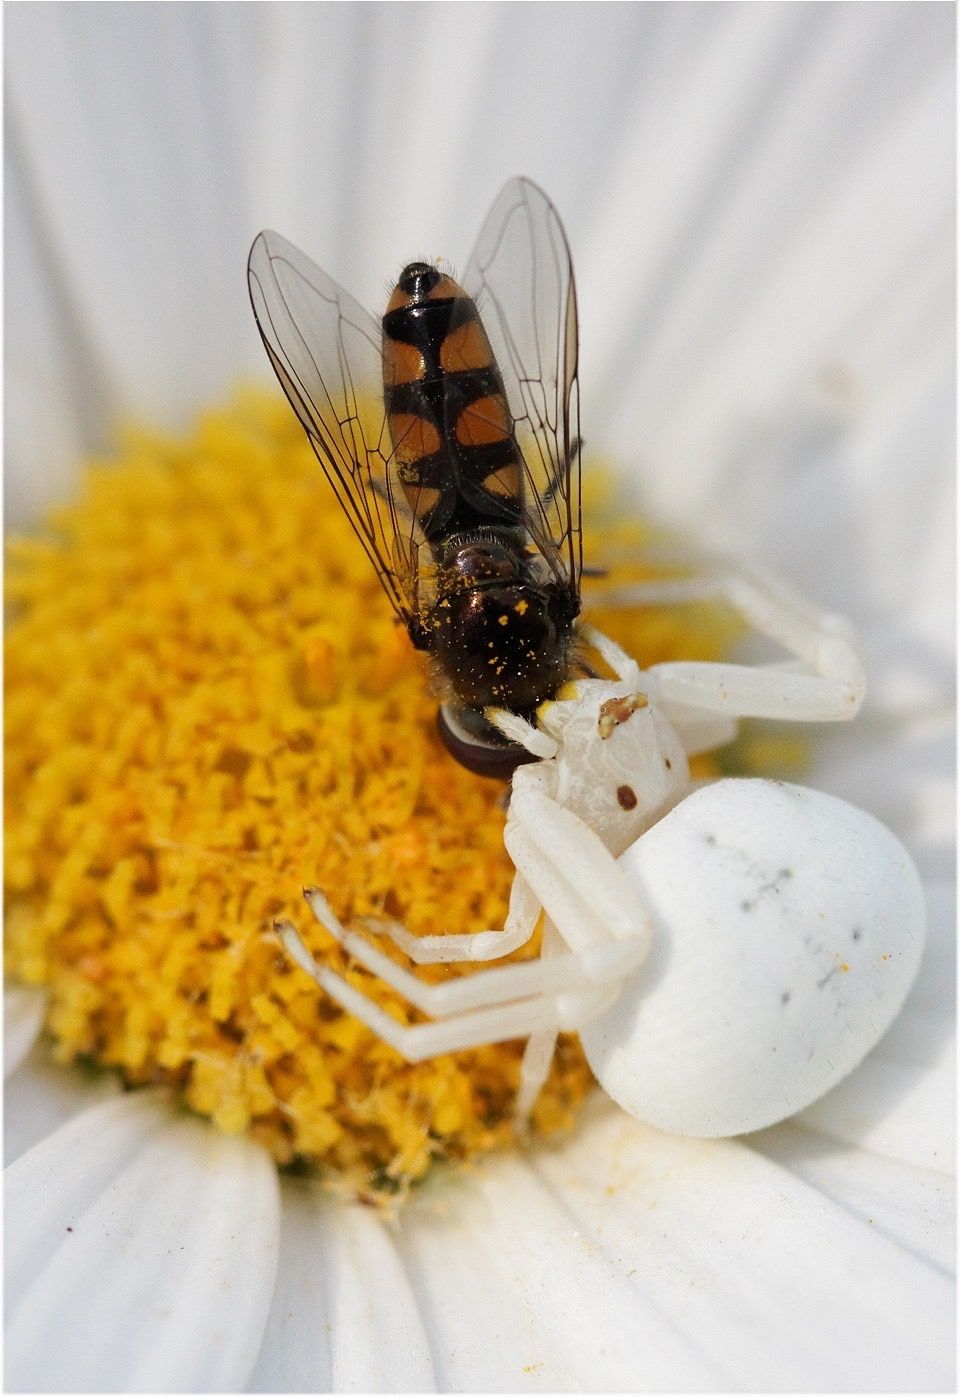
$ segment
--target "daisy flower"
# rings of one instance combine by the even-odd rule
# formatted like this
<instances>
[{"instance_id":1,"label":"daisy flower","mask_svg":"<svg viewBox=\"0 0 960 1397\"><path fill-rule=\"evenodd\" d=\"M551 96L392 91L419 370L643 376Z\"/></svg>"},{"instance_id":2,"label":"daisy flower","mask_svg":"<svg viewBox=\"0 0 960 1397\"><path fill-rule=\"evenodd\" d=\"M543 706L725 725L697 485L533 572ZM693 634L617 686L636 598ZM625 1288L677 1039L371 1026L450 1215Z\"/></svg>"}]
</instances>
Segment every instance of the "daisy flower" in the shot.
<instances>
[{"instance_id":1,"label":"daisy flower","mask_svg":"<svg viewBox=\"0 0 960 1397\"><path fill-rule=\"evenodd\" d=\"M11 6L8 11L8 518L12 523L7 674L6 1378L11 1391L949 1390L952 1380L953 1137L952 462L953 451L952 12L899 5ZM566 1043L537 1111L538 1140L521 1148L505 1122L520 1052L505 1044L409 1069L284 962L268 927L302 881L321 882L350 917L386 908L416 929L496 925L510 878L495 795L422 737L431 704L416 662L375 603L375 584L284 404L230 385L264 367L244 288L244 255L259 226L281 226L372 309L403 258L465 249L493 193L516 171L532 174L562 208L575 253L583 324L583 414L590 451L621 468L617 491L643 514L763 558L861 629L871 694L855 726L817 734L803 780L868 808L905 840L923 875L931 920L926 958L904 1013L855 1074L790 1122L742 1139L704 1141L658 1134L594 1095L575 1039ZM603 617L641 657L712 652L729 641L721 617ZM789 761L792 735L752 728L739 752L757 770ZM163 424L115 434L116 419Z\"/></svg>"}]
</instances>

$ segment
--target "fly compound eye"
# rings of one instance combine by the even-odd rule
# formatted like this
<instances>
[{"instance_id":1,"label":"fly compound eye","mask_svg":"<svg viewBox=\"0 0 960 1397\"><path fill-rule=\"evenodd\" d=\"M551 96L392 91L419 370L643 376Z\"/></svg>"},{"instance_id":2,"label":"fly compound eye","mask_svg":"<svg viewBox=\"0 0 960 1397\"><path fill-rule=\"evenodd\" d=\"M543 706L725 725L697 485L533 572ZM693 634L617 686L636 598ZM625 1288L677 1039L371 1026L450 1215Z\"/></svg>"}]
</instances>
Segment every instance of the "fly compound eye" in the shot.
<instances>
[{"instance_id":1,"label":"fly compound eye","mask_svg":"<svg viewBox=\"0 0 960 1397\"><path fill-rule=\"evenodd\" d=\"M505 740L495 727L475 711L445 703L437 710L437 726L444 745L458 763L475 774L508 781L517 767L540 759L536 755L518 744Z\"/></svg>"}]
</instances>

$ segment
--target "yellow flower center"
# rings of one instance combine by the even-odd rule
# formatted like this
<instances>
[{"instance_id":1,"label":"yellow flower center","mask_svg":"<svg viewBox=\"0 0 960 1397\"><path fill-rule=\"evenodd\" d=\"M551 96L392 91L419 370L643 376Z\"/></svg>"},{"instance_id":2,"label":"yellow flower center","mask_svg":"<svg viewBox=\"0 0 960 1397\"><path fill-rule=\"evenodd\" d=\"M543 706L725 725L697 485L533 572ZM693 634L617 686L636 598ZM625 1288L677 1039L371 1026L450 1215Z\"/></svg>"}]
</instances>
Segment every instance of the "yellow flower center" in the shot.
<instances>
[{"instance_id":1,"label":"yellow flower center","mask_svg":"<svg viewBox=\"0 0 960 1397\"><path fill-rule=\"evenodd\" d=\"M509 1142L522 1043L501 1044L411 1066L335 1004L285 956L272 925L278 916L293 918L313 951L399 1018L413 1019L409 1006L350 961L310 917L299 893L305 883L321 887L344 922L386 914L419 934L501 927L514 870L502 846L502 787L457 767L436 737L427 666L407 641L285 402L249 393L203 419L185 440L129 432L117 460L91 466L78 501L52 515L47 533L11 545L6 671L8 974L49 988L48 1034L61 1061L85 1056L119 1070L127 1084L173 1083L189 1105L229 1132L248 1131L280 1161L331 1170L359 1191L406 1187L439 1159L464 1160ZM586 611L644 663L687 655L717 657L732 634L729 617L691 610L615 612L589 606ZM564 1040L533 1119L540 1134L568 1127L592 1080L575 1038ZM643 530L606 519L597 499L587 504L586 556L619 582L645 574L631 562ZM426 967L418 973L438 980L472 967Z\"/></svg>"}]
</instances>

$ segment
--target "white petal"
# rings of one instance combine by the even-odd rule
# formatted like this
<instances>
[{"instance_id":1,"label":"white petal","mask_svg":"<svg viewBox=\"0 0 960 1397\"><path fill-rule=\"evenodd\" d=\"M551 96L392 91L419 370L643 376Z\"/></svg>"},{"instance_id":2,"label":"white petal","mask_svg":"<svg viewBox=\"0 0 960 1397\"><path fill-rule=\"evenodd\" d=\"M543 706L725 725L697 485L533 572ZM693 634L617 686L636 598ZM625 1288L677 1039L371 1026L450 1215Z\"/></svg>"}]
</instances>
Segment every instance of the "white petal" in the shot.
<instances>
[{"instance_id":1,"label":"white petal","mask_svg":"<svg viewBox=\"0 0 960 1397\"><path fill-rule=\"evenodd\" d=\"M433 1391L436 1386L428 1347L418 1315L418 1308L394 1243L381 1222L357 1204L337 1209L329 1218L329 1283L334 1391ZM369 1344L370 1330L377 1334L377 1344Z\"/></svg>"},{"instance_id":2,"label":"white petal","mask_svg":"<svg viewBox=\"0 0 960 1397\"><path fill-rule=\"evenodd\" d=\"M6 1369L8 1386L20 1390L234 1391L247 1380L259 1348L274 1283L279 1232L279 1202L274 1165L258 1146L223 1136L196 1121L172 1118L145 1093L103 1104L75 1119L8 1169L7 1209L11 1276L7 1289Z\"/></svg>"},{"instance_id":3,"label":"white petal","mask_svg":"<svg viewBox=\"0 0 960 1397\"><path fill-rule=\"evenodd\" d=\"M9 1165L26 1151L78 1114L105 1099L119 1095L122 1087L115 1073L105 1071L92 1078L74 1066L61 1066L50 1062L46 1046L40 1043L4 1085L4 1164Z\"/></svg>"},{"instance_id":4,"label":"white petal","mask_svg":"<svg viewBox=\"0 0 960 1397\"><path fill-rule=\"evenodd\" d=\"M402 1220L401 1243L403 1256L420 1304L439 1385L442 1391L578 1391L584 1362L547 1341L535 1321L540 1296L532 1303L514 1271L505 1265L500 1238L484 1226L488 1211L472 1177L439 1183ZM545 1252L542 1283L548 1287L554 1282ZM518 1209L524 1206L523 1198L517 1200Z\"/></svg>"},{"instance_id":5,"label":"white petal","mask_svg":"<svg viewBox=\"0 0 960 1397\"><path fill-rule=\"evenodd\" d=\"M947 1247L949 1203L927 1177L881 1160L879 1176L853 1157L844 1170L815 1161L831 1186L797 1177L740 1142L702 1142L662 1136L600 1103L577 1138L564 1149L490 1161L471 1178L436 1185L402 1219L402 1248L421 1306L440 1385L446 1390L688 1391L693 1390L893 1390L949 1387L952 1357L952 1290L939 1265ZM912 1208L936 1208L940 1219L923 1237L911 1225ZM881 1220L858 1211L870 1202L872 1188L883 1205ZM767 1143L789 1151L790 1140L771 1130ZM883 1200L883 1188L900 1184L898 1204Z\"/></svg>"},{"instance_id":6,"label":"white petal","mask_svg":"<svg viewBox=\"0 0 960 1397\"><path fill-rule=\"evenodd\" d=\"M586 416L589 439L643 444L646 496L702 509L708 491L735 461L747 495L781 504L788 524L798 473L762 477L743 469L742 439L755 427L783 424L822 371L839 362L869 404L944 345L930 333L949 319L952 72L950 11L909 7L566 7L562 26L543 7L439 7L421 33L391 6L110 7L61 6L13 10L8 28L10 124L34 229L45 240L45 295L62 301L83 333L97 381L136 404L172 415L195 403L238 366L259 365L253 324L243 325L242 260L257 225L279 225L373 308L401 258L436 247L462 264L485 205L505 178L522 167L544 183L570 226L582 290ZM544 78L585 50L592 58L573 85ZM51 383L55 349L40 339L41 382ZM853 507L883 509L865 479ZM392 83L398 70L409 78L407 99L397 108ZM944 467L942 448L916 461ZM18 404L25 442L31 413ZM28 253L16 247L17 283Z\"/></svg>"},{"instance_id":7,"label":"white petal","mask_svg":"<svg viewBox=\"0 0 960 1397\"><path fill-rule=\"evenodd\" d=\"M577 1391L718 1390L724 1388L724 1369L703 1352L696 1337L684 1333L663 1310L659 1296L639 1285L619 1256L611 1258L551 1185L523 1160L505 1157L437 1200L436 1216L413 1216L404 1223L405 1246L414 1267L443 1388L450 1390L517 1390L526 1387L529 1373L538 1376L538 1387Z\"/></svg>"},{"instance_id":8,"label":"white petal","mask_svg":"<svg viewBox=\"0 0 960 1397\"><path fill-rule=\"evenodd\" d=\"M282 1221L276 1286L258 1358L248 1385L250 1390L260 1392L318 1392L330 1390L331 1366L331 1333L325 1272L323 1217L325 1207L311 1184L287 1180L282 1187Z\"/></svg>"},{"instance_id":9,"label":"white petal","mask_svg":"<svg viewBox=\"0 0 960 1397\"><path fill-rule=\"evenodd\" d=\"M799 1122L821 1133L927 1169L949 1172L953 1169L955 1131L953 1107L956 1098L952 1039L932 1070L885 1062L875 1054L866 1060L856 1074L798 1116Z\"/></svg>"},{"instance_id":10,"label":"white petal","mask_svg":"<svg viewBox=\"0 0 960 1397\"><path fill-rule=\"evenodd\" d=\"M41 1031L48 995L42 990L11 986L4 989L4 1078L9 1077L20 1065L29 1053Z\"/></svg>"},{"instance_id":11,"label":"white petal","mask_svg":"<svg viewBox=\"0 0 960 1397\"><path fill-rule=\"evenodd\" d=\"M86 357L64 322L62 303L52 286L45 257L42 230L25 184L25 173L11 132L5 165L6 192L6 256L21 270L8 287L6 305L18 351L12 357L4 389L14 407L8 422L5 452L18 465L8 473L5 513L13 525L22 525L57 497L66 496L75 481L79 459L93 441L85 433L102 402L98 386L90 382ZM42 411L43 430L33 430L30 408Z\"/></svg>"},{"instance_id":12,"label":"white petal","mask_svg":"<svg viewBox=\"0 0 960 1397\"><path fill-rule=\"evenodd\" d=\"M262 1348L250 1386L255 1391L418 1392L436 1390L433 1367L417 1304L390 1232L373 1212L357 1205L341 1206L312 1186L289 1183L284 1188L284 1214L278 1282Z\"/></svg>"},{"instance_id":13,"label":"white petal","mask_svg":"<svg viewBox=\"0 0 960 1397\"><path fill-rule=\"evenodd\" d=\"M23 1155L4 1171L4 1199L8 1224L6 1240L6 1313L13 1311L62 1242L67 1228L99 1200L103 1192L168 1122L168 1104L155 1093L131 1093L84 1111Z\"/></svg>"},{"instance_id":14,"label":"white petal","mask_svg":"<svg viewBox=\"0 0 960 1397\"><path fill-rule=\"evenodd\" d=\"M255 363L242 290L245 255L251 239L244 201L243 146L235 139L244 129L248 106L235 110L231 57L243 62L240 75L254 73L259 22L254 12L237 28L219 25L215 10L77 11L62 7L19 17L13 41L22 57L12 67L10 144L23 177L15 192L25 197L43 253L47 296L56 304L61 338L77 340L104 429L112 412L132 410L171 420L183 405L221 392L237 373ZM31 338L31 327L17 325L18 348ZM31 395L29 403L40 418L41 403Z\"/></svg>"},{"instance_id":15,"label":"white petal","mask_svg":"<svg viewBox=\"0 0 960 1397\"><path fill-rule=\"evenodd\" d=\"M688 1344L718 1366L731 1389L893 1390L939 1388L949 1383L952 1357L952 1289L943 1274L904 1251L803 1182L738 1142L702 1142L666 1137L605 1111L564 1153L538 1158L536 1168L562 1201L578 1246L598 1255L686 1335ZM646 1349L638 1348L636 1361L645 1378ZM573 1308L557 1324L580 1322ZM676 1376L665 1385L673 1391L682 1385ZM571 1281L575 1271L570 1259L564 1268Z\"/></svg>"},{"instance_id":16,"label":"white petal","mask_svg":"<svg viewBox=\"0 0 960 1397\"><path fill-rule=\"evenodd\" d=\"M858 804L884 822L906 843L923 878L935 882L954 878L955 813L953 775L955 732L953 713L905 722L887 722L868 708L862 719L818 733L813 750L814 764L808 783ZM931 926L931 939L935 939L939 931L934 921Z\"/></svg>"},{"instance_id":17,"label":"white petal","mask_svg":"<svg viewBox=\"0 0 960 1397\"><path fill-rule=\"evenodd\" d=\"M749 1138L749 1144L800 1177L869 1226L876 1228L902 1247L951 1276L955 1257L956 1198L953 1178L943 1173L917 1168L857 1147L845 1147L796 1123L788 1123Z\"/></svg>"}]
</instances>

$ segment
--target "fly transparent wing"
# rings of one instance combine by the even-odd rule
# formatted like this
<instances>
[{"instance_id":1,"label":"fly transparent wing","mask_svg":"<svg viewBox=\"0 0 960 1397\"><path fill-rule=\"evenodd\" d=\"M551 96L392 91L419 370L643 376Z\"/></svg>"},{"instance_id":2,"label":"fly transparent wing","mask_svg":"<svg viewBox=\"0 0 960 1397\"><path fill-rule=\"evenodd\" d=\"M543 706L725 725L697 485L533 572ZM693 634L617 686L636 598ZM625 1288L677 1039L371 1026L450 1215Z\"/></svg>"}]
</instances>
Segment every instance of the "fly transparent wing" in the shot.
<instances>
[{"instance_id":1,"label":"fly transparent wing","mask_svg":"<svg viewBox=\"0 0 960 1397\"><path fill-rule=\"evenodd\" d=\"M514 178L502 189L487 217L463 279L464 290L475 299L501 373L525 470L524 518L531 537L551 569L578 597L582 564L579 441L578 332L575 285L569 248L559 215L543 191L527 178Z\"/></svg>"},{"instance_id":2,"label":"fly transparent wing","mask_svg":"<svg viewBox=\"0 0 960 1397\"><path fill-rule=\"evenodd\" d=\"M341 505L365 549L396 612L410 628L415 625L419 612L417 597L417 555L420 541L415 519L396 484L393 449L383 407L381 326L352 297L294 246L275 232L263 231L256 237L248 260L248 283L255 319L274 370L311 443Z\"/></svg>"}]
</instances>

